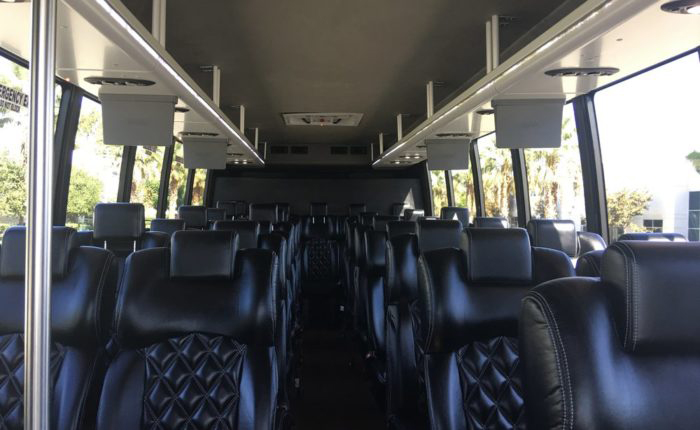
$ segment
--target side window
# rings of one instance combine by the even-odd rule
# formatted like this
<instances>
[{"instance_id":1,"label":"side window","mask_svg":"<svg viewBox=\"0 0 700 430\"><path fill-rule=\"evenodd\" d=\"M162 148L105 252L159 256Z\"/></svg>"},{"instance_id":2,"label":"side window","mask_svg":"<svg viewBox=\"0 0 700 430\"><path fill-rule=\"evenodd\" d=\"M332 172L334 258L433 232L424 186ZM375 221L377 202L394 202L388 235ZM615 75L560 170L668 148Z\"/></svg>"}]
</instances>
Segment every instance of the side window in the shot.
<instances>
[{"instance_id":1,"label":"side window","mask_svg":"<svg viewBox=\"0 0 700 430\"><path fill-rule=\"evenodd\" d=\"M433 200L433 213L435 216L439 216L442 207L448 206L447 191L445 173L443 170L431 170L430 173L431 185L431 189Z\"/></svg>"},{"instance_id":2,"label":"side window","mask_svg":"<svg viewBox=\"0 0 700 430\"><path fill-rule=\"evenodd\" d=\"M102 202L116 202L123 148L123 146L105 145L103 141L101 105L91 99L84 97L81 103L81 108L74 149L72 154L70 183L69 187L66 218L66 225L80 230L93 228L93 215L95 204Z\"/></svg>"},{"instance_id":3,"label":"side window","mask_svg":"<svg viewBox=\"0 0 700 430\"><path fill-rule=\"evenodd\" d=\"M187 177L187 170L184 166L183 144L176 142L174 145L174 151L170 177L168 187L168 206L166 212L166 218L177 218L177 208L184 204L184 199Z\"/></svg>"},{"instance_id":4,"label":"side window","mask_svg":"<svg viewBox=\"0 0 700 430\"><path fill-rule=\"evenodd\" d=\"M207 169L196 169L194 175L194 180L192 194L192 205L204 205L204 192L206 181Z\"/></svg>"},{"instance_id":5,"label":"side window","mask_svg":"<svg viewBox=\"0 0 700 430\"><path fill-rule=\"evenodd\" d=\"M700 190L700 146L698 122L698 101L700 97L700 64L698 53L695 52L597 92L594 97L599 132L606 191L609 227L612 241L625 232L660 230L679 233L698 241L696 193Z\"/></svg>"},{"instance_id":6,"label":"side window","mask_svg":"<svg viewBox=\"0 0 700 430\"><path fill-rule=\"evenodd\" d=\"M29 137L29 109L24 102L24 95L28 95L30 86L28 70L0 56L0 83L2 90L12 93L18 103L3 102L0 106L0 236L10 226L24 223L26 214L26 180Z\"/></svg>"},{"instance_id":7,"label":"side window","mask_svg":"<svg viewBox=\"0 0 700 430\"><path fill-rule=\"evenodd\" d=\"M517 204L511 150L496 148L496 133L478 139L477 146L480 160L484 194L485 216L492 217L498 216L507 218L510 226L518 226Z\"/></svg>"},{"instance_id":8,"label":"side window","mask_svg":"<svg viewBox=\"0 0 700 430\"><path fill-rule=\"evenodd\" d=\"M133 173L130 201L141 203L145 206L145 216L147 226L151 220L157 217L157 212L158 198L164 153L164 146L138 146L136 152Z\"/></svg>"},{"instance_id":9,"label":"side window","mask_svg":"<svg viewBox=\"0 0 700 430\"><path fill-rule=\"evenodd\" d=\"M472 172L469 170L451 170L455 202L455 206L468 208L470 213L470 218L476 217L475 191L474 189Z\"/></svg>"},{"instance_id":10,"label":"side window","mask_svg":"<svg viewBox=\"0 0 700 430\"><path fill-rule=\"evenodd\" d=\"M533 218L565 219L574 221L578 230L585 230L585 199L583 191L583 185L581 161L575 123L573 108L572 104L567 104L564 109L561 147L546 149L528 149L524 151L525 155L531 212Z\"/></svg>"}]
</instances>

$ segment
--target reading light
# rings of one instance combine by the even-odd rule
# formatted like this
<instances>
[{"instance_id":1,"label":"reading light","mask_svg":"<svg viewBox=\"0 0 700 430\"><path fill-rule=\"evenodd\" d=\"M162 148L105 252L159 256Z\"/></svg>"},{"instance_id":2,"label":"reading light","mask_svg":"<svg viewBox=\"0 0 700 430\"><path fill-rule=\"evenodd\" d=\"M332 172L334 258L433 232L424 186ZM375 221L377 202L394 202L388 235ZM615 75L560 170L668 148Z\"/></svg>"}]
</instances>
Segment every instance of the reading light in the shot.
<instances>
[{"instance_id":1,"label":"reading light","mask_svg":"<svg viewBox=\"0 0 700 430\"><path fill-rule=\"evenodd\" d=\"M142 47L144 51L161 65L165 70L169 74L184 87L187 92L194 98L211 114L218 119L219 125L226 129L238 139L242 145L250 151L260 162L264 164L264 162L254 149L246 141L244 137L230 125L226 121L200 94L186 82L184 78L178 74L175 70L121 15L120 13L115 10L107 0L95 0L96 4L100 6L112 19L118 26L124 29L126 33L137 43Z\"/></svg>"},{"instance_id":2,"label":"reading light","mask_svg":"<svg viewBox=\"0 0 700 430\"><path fill-rule=\"evenodd\" d=\"M661 5L661 10L672 13L685 14L700 15L700 0L676 0L665 3Z\"/></svg>"}]
</instances>

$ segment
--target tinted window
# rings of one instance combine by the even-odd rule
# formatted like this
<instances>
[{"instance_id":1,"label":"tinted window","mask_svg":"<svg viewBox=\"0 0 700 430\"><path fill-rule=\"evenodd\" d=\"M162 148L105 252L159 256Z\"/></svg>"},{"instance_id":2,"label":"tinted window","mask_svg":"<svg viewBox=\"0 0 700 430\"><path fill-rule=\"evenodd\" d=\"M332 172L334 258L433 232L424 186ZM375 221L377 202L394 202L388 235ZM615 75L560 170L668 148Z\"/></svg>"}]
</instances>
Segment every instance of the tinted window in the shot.
<instances>
[{"instance_id":1,"label":"tinted window","mask_svg":"<svg viewBox=\"0 0 700 430\"><path fill-rule=\"evenodd\" d=\"M511 150L496 148L496 133L478 139L477 146L480 159L484 194L485 216L492 217L506 217L512 226L518 226L516 195Z\"/></svg>"},{"instance_id":2,"label":"tinted window","mask_svg":"<svg viewBox=\"0 0 700 430\"><path fill-rule=\"evenodd\" d=\"M192 205L204 205L204 191L206 183L206 176L207 172L206 169L196 169L194 178L192 196Z\"/></svg>"},{"instance_id":3,"label":"tinted window","mask_svg":"<svg viewBox=\"0 0 700 430\"><path fill-rule=\"evenodd\" d=\"M448 206L446 182L445 177L445 172L442 170L431 170L430 173L431 185L431 189L433 200L433 213L437 216L439 216L442 207Z\"/></svg>"},{"instance_id":4,"label":"tinted window","mask_svg":"<svg viewBox=\"0 0 700 430\"><path fill-rule=\"evenodd\" d=\"M166 214L166 218L176 218L177 214L177 208L184 204L184 198L187 176L187 169L185 169L184 164L183 145L180 143L175 143L173 160L171 170L168 186L168 204Z\"/></svg>"},{"instance_id":5,"label":"tinted window","mask_svg":"<svg viewBox=\"0 0 700 430\"><path fill-rule=\"evenodd\" d=\"M696 52L610 87L602 90L595 95L595 103L604 169L610 231L613 240L623 232L646 231L643 220L661 220L664 232L676 232L697 239L691 220L695 216L690 208L692 192L700 191L700 129L698 123L698 101L700 97L700 63Z\"/></svg>"},{"instance_id":6,"label":"tinted window","mask_svg":"<svg viewBox=\"0 0 700 430\"><path fill-rule=\"evenodd\" d=\"M470 218L476 216L475 193L474 195L473 176L471 170L451 170L455 202L455 206L468 208L470 212Z\"/></svg>"},{"instance_id":7,"label":"tinted window","mask_svg":"<svg viewBox=\"0 0 700 430\"><path fill-rule=\"evenodd\" d=\"M71 171L66 218L66 225L79 229L92 229L94 205L101 202L116 202L123 148L123 146L105 145L103 141L101 104L84 97L82 101L80 114L74 149L72 154Z\"/></svg>"},{"instance_id":8,"label":"tinted window","mask_svg":"<svg viewBox=\"0 0 700 430\"><path fill-rule=\"evenodd\" d=\"M145 208L145 217L148 222L157 216L158 194L159 190L161 175L164 152L164 147L160 146L138 146L136 152L133 172L130 202L135 202L142 203Z\"/></svg>"},{"instance_id":9,"label":"tinted window","mask_svg":"<svg viewBox=\"0 0 700 430\"><path fill-rule=\"evenodd\" d=\"M572 104L566 104L564 110L562 132L561 147L546 149L525 149L525 155L531 211L532 218L565 219L574 221L578 230L583 230L585 226L585 201L582 176L581 161Z\"/></svg>"}]
</instances>

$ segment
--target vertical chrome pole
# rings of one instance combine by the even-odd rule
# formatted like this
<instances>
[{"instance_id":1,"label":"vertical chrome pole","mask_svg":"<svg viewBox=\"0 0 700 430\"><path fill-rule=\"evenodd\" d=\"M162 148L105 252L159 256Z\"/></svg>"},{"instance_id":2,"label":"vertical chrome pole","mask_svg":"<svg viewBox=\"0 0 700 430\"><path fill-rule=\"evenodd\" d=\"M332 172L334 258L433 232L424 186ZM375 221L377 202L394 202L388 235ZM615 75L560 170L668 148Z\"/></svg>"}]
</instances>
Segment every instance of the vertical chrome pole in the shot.
<instances>
[{"instance_id":1,"label":"vertical chrome pole","mask_svg":"<svg viewBox=\"0 0 700 430\"><path fill-rule=\"evenodd\" d=\"M256 151L257 151L259 147L259 128L257 127L255 128L254 145Z\"/></svg>"},{"instance_id":2,"label":"vertical chrome pole","mask_svg":"<svg viewBox=\"0 0 700 430\"><path fill-rule=\"evenodd\" d=\"M217 65L212 66L213 80L212 96L213 101L216 106L220 106L221 81L221 69Z\"/></svg>"},{"instance_id":3,"label":"vertical chrome pole","mask_svg":"<svg viewBox=\"0 0 700 430\"><path fill-rule=\"evenodd\" d=\"M30 117L30 140L28 158L27 191L27 225L25 271L25 313L24 428L32 430L49 430L49 397L50 313L51 255L53 157L53 135L55 76L56 0L34 0L32 6L32 32L30 66L31 72Z\"/></svg>"},{"instance_id":4,"label":"vertical chrome pole","mask_svg":"<svg viewBox=\"0 0 700 430\"><path fill-rule=\"evenodd\" d=\"M402 116L402 114L397 114L396 120L397 130L397 142L400 142L403 138Z\"/></svg>"},{"instance_id":5,"label":"vertical chrome pole","mask_svg":"<svg viewBox=\"0 0 700 430\"><path fill-rule=\"evenodd\" d=\"M153 0L152 9L152 27L151 32L156 40L163 46L165 46L166 38L166 20L167 16L166 9L166 0Z\"/></svg>"},{"instance_id":6,"label":"vertical chrome pole","mask_svg":"<svg viewBox=\"0 0 700 430\"><path fill-rule=\"evenodd\" d=\"M426 114L427 118L431 118L434 114L434 81L429 81L426 85Z\"/></svg>"},{"instance_id":7,"label":"vertical chrome pole","mask_svg":"<svg viewBox=\"0 0 700 430\"><path fill-rule=\"evenodd\" d=\"M239 128L242 134L245 134L245 113L246 113L244 105L241 105L240 108L239 124Z\"/></svg>"},{"instance_id":8,"label":"vertical chrome pole","mask_svg":"<svg viewBox=\"0 0 700 430\"><path fill-rule=\"evenodd\" d=\"M383 133L379 133L378 143L379 147L379 153L380 155L383 154L384 150L384 146Z\"/></svg>"},{"instance_id":9,"label":"vertical chrome pole","mask_svg":"<svg viewBox=\"0 0 700 430\"><path fill-rule=\"evenodd\" d=\"M492 51L492 45L493 41L492 40L491 21L487 21L485 25L486 43L486 73L490 72L494 69L492 62L493 58Z\"/></svg>"},{"instance_id":10,"label":"vertical chrome pole","mask_svg":"<svg viewBox=\"0 0 700 430\"><path fill-rule=\"evenodd\" d=\"M500 23L498 15L492 15L491 20L491 24L490 28L491 32L491 51L492 65L493 69L497 68L500 63L500 44L499 35Z\"/></svg>"}]
</instances>

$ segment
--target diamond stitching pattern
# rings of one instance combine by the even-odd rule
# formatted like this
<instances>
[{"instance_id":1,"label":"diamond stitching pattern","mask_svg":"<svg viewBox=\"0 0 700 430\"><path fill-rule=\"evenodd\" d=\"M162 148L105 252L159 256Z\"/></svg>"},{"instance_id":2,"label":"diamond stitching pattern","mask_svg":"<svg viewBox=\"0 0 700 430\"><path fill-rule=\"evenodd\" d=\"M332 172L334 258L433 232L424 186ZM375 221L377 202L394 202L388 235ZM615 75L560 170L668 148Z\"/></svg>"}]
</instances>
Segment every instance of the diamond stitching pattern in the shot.
<instances>
[{"instance_id":1,"label":"diamond stitching pattern","mask_svg":"<svg viewBox=\"0 0 700 430\"><path fill-rule=\"evenodd\" d=\"M474 342L460 349L457 353L458 365L462 382L463 405L469 429L526 429L522 385L520 375L517 339L506 337L497 337L485 342Z\"/></svg>"},{"instance_id":2,"label":"diamond stitching pattern","mask_svg":"<svg viewBox=\"0 0 700 430\"><path fill-rule=\"evenodd\" d=\"M308 279L314 281L318 281L331 280L333 276L333 270L332 266L333 254L332 245L331 241L320 239L312 239L307 243L308 255Z\"/></svg>"},{"instance_id":3,"label":"diamond stitching pattern","mask_svg":"<svg viewBox=\"0 0 700 430\"><path fill-rule=\"evenodd\" d=\"M142 351L146 362L146 381L144 393L144 429L214 429L223 430L234 429L238 411L240 379L246 347L226 337L191 334L150 346Z\"/></svg>"},{"instance_id":4,"label":"diamond stitching pattern","mask_svg":"<svg viewBox=\"0 0 700 430\"><path fill-rule=\"evenodd\" d=\"M0 336L0 429L23 429L23 392L24 370L24 334L9 334ZM51 351L50 360L50 371L54 382L64 357L64 348L58 344L54 344Z\"/></svg>"}]
</instances>

